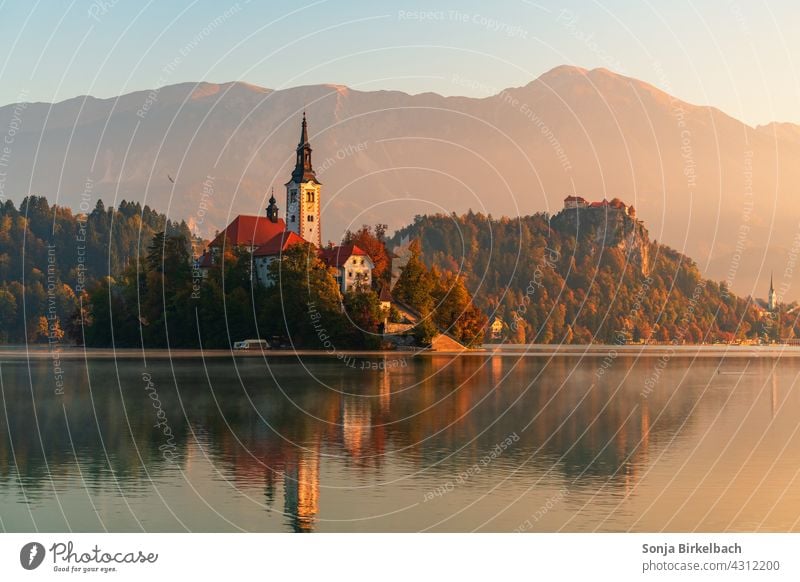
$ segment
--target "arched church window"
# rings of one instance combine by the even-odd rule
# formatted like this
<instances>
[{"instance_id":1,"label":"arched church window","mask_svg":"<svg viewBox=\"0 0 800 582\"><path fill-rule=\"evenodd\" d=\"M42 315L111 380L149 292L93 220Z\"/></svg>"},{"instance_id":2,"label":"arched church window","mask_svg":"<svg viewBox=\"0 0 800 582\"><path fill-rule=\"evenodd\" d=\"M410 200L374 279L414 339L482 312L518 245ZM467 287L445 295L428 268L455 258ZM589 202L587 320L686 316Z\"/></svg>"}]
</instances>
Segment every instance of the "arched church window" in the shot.
<instances>
[{"instance_id":1,"label":"arched church window","mask_svg":"<svg viewBox=\"0 0 800 582\"><path fill-rule=\"evenodd\" d=\"M313 203L315 199L315 194L313 191L310 191L306 192L306 201L309 203Z\"/></svg>"}]
</instances>

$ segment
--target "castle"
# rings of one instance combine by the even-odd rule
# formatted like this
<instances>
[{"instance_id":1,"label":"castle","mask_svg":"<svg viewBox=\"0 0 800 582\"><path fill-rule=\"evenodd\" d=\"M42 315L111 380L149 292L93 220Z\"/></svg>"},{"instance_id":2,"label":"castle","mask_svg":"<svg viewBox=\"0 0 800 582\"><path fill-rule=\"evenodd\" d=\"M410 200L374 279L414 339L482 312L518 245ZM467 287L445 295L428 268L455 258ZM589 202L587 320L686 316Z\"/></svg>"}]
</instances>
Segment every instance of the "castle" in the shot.
<instances>
[{"instance_id":1,"label":"castle","mask_svg":"<svg viewBox=\"0 0 800 582\"><path fill-rule=\"evenodd\" d=\"M286 185L286 209L285 220L279 217L280 212L273 193L270 197L265 215L238 215L222 232L218 233L195 264L205 278L210 270L218 267L226 247L249 251L252 257L252 271L254 279L260 284L266 286L272 285L270 265L281 258L288 249L297 244L310 243L316 247L320 259L335 271L335 278L341 292L346 293L358 284L368 287L372 282L373 261L366 252L355 245L346 245L322 247L321 193L322 185L316 176L311 159L312 149L309 142L307 120L304 112L302 120L300 140L296 149L295 167Z\"/></svg>"},{"instance_id":2,"label":"castle","mask_svg":"<svg viewBox=\"0 0 800 582\"><path fill-rule=\"evenodd\" d=\"M604 199L598 202L589 202L580 196L571 195L564 198L564 209L610 209L620 211L631 218L635 218L635 208L631 205L627 205L618 198L614 198L610 201Z\"/></svg>"}]
</instances>

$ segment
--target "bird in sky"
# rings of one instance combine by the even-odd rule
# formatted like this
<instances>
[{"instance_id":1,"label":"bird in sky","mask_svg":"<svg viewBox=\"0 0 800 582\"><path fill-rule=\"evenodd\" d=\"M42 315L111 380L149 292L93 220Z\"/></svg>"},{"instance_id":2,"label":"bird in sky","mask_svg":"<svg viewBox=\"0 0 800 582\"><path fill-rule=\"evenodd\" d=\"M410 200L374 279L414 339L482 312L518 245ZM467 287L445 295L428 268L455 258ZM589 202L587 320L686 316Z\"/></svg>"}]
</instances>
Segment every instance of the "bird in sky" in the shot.
<instances>
[{"instance_id":1,"label":"bird in sky","mask_svg":"<svg viewBox=\"0 0 800 582\"><path fill-rule=\"evenodd\" d=\"M175 182L173 178L168 174L167 175L167 176L170 182L174 184Z\"/></svg>"}]
</instances>

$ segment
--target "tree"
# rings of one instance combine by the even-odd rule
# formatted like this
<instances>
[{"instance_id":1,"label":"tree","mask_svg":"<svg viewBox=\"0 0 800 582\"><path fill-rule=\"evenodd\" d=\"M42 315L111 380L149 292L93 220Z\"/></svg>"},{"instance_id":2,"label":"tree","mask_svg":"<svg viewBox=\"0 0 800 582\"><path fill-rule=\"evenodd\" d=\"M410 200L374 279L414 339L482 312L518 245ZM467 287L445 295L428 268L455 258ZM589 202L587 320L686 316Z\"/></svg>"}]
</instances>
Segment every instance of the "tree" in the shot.
<instances>
[{"instance_id":1,"label":"tree","mask_svg":"<svg viewBox=\"0 0 800 582\"><path fill-rule=\"evenodd\" d=\"M45 316L39 316L37 319L36 329L34 333L33 339L38 343L47 342L49 333L48 321Z\"/></svg>"},{"instance_id":2,"label":"tree","mask_svg":"<svg viewBox=\"0 0 800 582\"><path fill-rule=\"evenodd\" d=\"M288 336L296 347L328 347L328 343L335 347L347 342L346 333L347 327L341 308L341 295L331 270L318 257L315 247L310 244L297 244L285 251L280 259L272 263L269 268L270 276L274 284L267 289L259 318L260 328L265 336Z\"/></svg>"},{"instance_id":3,"label":"tree","mask_svg":"<svg viewBox=\"0 0 800 582\"><path fill-rule=\"evenodd\" d=\"M434 320L439 327L467 345L472 346L482 343L488 319L484 313L473 304L472 298L463 281L462 277L450 272L445 272L437 282L433 295L436 300L434 311Z\"/></svg>"},{"instance_id":4,"label":"tree","mask_svg":"<svg viewBox=\"0 0 800 582\"><path fill-rule=\"evenodd\" d=\"M378 334L378 328L383 318L377 293L367 287L360 287L356 286L345 294L343 303L345 312L351 326L351 339L348 343L354 347L369 349L375 349L379 347L380 341Z\"/></svg>"},{"instance_id":5,"label":"tree","mask_svg":"<svg viewBox=\"0 0 800 582\"><path fill-rule=\"evenodd\" d=\"M459 318L457 323L459 332L458 339L468 347L475 347L483 343L485 335L488 319L485 313L471 302L469 304Z\"/></svg>"},{"instance_id":6,"label":"tree","mask_svg":"<svg viewBox=\"0 0 800 582\"><path fill-rule=\"evenodd\" d=\"M8 342L16 321L17 309L17 303L14 296L5 285L0 290L0 341L4 342Z\"/></svg>"},{"instance_id":7,"label":"tree","mask_svg":"<svg viewBox=\"0 0 800 582\"><path fill-rule=\"evenodd\" d=\"M409 247L411 255L407 264L403 267L399 278L392 291L393 295L396 300L409 306L424 316L430 313L434 305L433 293L436 281L421 259L421 249L419 241L414 240Z\"/></svg>"},{"instance_id":8,"label":"tree","mask_svg":"<svg viewBox=\"0 0 800 582\"><path fill-rule=\"evenodd\" d=\"M436 326L433 322L430 317L425 317L413 327L413 334L417 344L424 347L429 347L433 339L438 332Z\"/></svg>"}]
</instances>

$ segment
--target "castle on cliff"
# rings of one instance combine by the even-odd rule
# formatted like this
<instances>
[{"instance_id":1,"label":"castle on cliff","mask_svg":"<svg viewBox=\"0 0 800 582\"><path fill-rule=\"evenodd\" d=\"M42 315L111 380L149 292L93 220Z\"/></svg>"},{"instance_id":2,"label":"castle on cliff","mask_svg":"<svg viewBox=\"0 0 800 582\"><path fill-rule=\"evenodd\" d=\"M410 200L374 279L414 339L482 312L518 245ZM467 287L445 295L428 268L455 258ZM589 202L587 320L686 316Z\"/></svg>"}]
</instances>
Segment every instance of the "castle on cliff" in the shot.
<instances>
[{"instance_id":1,"label":"castle on cliff","mask_svg":"<svg viewBox=\"0 0 800 582\"><path fill-rule=\"evenodd\" d=\"M569 195L564 200L564 209L552 218L552 224L566 232L577 234L582 233L591 233L592 240L606 248L615 248L621 251L631 264L638 268L644 277L650 273L650 243L647 230L642 222L636 218L636 211L632 205L628 205L618 198L593 202L589 202L581 196Z\"/></svg>"}]
</instances>

